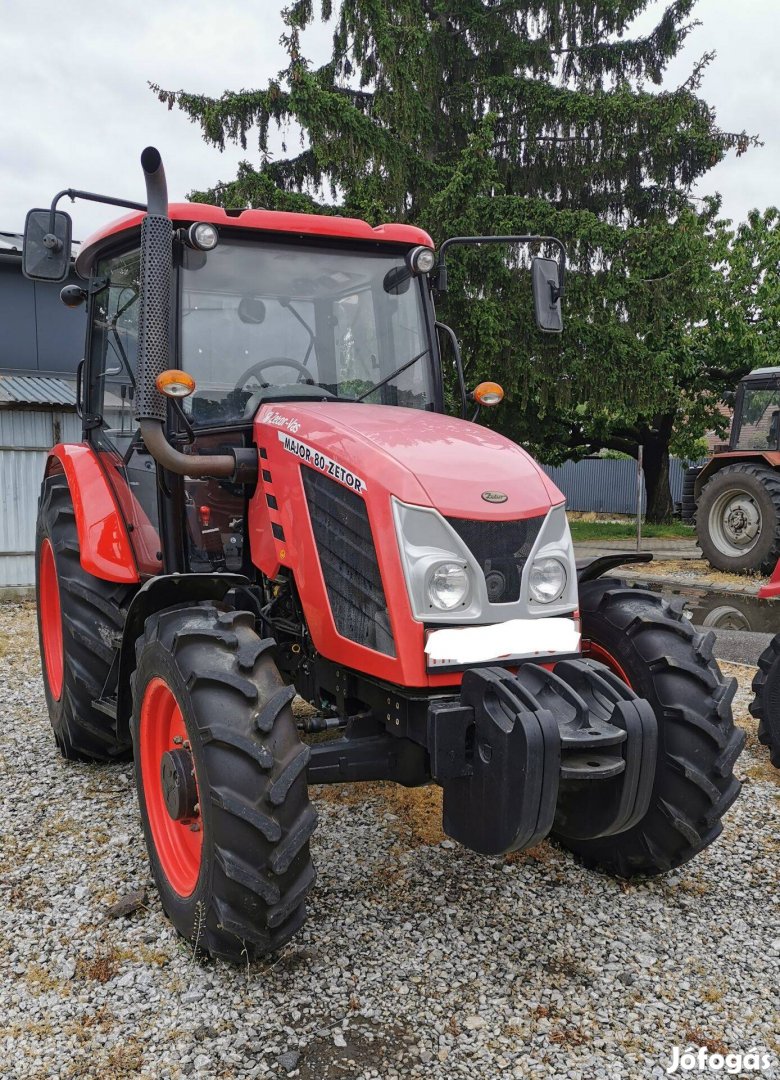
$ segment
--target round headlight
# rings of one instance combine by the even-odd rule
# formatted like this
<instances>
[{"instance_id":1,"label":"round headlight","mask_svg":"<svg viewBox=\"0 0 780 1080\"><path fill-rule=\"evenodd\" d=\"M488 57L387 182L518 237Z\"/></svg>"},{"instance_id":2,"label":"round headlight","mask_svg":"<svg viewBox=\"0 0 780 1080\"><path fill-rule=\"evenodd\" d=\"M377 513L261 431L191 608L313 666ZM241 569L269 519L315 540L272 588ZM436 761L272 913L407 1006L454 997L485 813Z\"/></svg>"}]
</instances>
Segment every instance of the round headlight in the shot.
<instances>
[{"instance_id":1,"label":"round headlight","mask_svg":"<svg viewBox=\"0 0 780 1080\"><path fill-rule=\"evenodd\" d=\"M422 246L418 246L412 250L409 259L409 264L414 274L427 274L433 269L435 261L435 256L433 250Z\"/></svg>"},{"instance_id":2,"label":"round headlight","mask_svg":"<svg viewBox=\"0 0 780 1080\"><path fill-rule=\"evenodd\" d=\"M538 603L545 604L551 603L560 598L564 591L567 583L567 571L562 562L555 558L543 558L534 562L531 568L529 579L529 586L532 599Z\"/></svg>"},{"instance_id":3,"label":"round headlight","mask_svg":"<svg viewBox=\"0 0 780 1080\"><path fill-rule=\"evenodd\" d=\"M219 235L215 226L206 222L201 222L193 224L189 227L187 235L190 245L199 250L208 251L214 249L217 245L219 239Z\"/></svg>"},{"instance_id":4,"label":"round headlight","mask_svg":"<svg viewBox=\"0 0 780 1080\"><path fill-rule=\"evenodd\" d=\"M466 566L460 563L444 562L435 567L430 577L428 585L428 593L431 605L443 610L451 610L465 603L469 590L469 580Z\"/></svg>"}]
</instances>

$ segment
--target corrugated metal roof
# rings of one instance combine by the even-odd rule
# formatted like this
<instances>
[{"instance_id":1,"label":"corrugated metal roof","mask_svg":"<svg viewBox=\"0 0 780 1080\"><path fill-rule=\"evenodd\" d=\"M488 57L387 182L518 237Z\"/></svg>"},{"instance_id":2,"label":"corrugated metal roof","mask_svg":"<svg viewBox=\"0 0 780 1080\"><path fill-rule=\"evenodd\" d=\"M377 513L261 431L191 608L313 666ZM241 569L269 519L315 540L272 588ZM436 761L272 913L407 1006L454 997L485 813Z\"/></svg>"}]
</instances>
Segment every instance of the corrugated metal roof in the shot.
<instances>
[{"instance_id":1,"label":"corrugated metal roof","mask_svg":"<svg viewBox=\"0 0 780 1080\"><path fill-rule=\"evenodd\" d=\"M0 255L17 255L21 257L24 238L22 234L12 232L0 231ZM77 241L73 241L71 251L71 261L73 261L80 251L81 242Z\"/></svg>"},{"instance_id":2,"label":"corrugated metal roof","mask_svg":"<svg viewBox=\"0 0 780 1080\"><path fill-rule=\"evenodd\" d=\"M23 244L23 238L22 234L5 232L0 232L0 253L15 253L21 256Z\"/></svg>"},{"instance_id":3,"label":"corrugated metal roof","mask_svg":"<svg viewBox=\"0 0 780 1080\"><path fill-rule=\"evenodd\" d=\"M11 375L0 375L0 404L39 404L75 407L75 385L63 379L54 377Z\"/></svg>"}]
</instances>

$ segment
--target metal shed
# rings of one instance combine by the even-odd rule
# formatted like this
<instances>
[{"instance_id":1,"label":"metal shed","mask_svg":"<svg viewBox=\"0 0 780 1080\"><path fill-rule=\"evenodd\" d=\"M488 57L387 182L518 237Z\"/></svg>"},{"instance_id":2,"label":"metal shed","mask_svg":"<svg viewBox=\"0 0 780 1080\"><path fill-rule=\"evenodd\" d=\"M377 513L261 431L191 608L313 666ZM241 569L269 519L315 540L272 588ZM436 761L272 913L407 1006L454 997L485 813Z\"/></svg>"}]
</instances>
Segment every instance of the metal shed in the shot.
<instances>
[{"instance_id":1,"label":"metal shed","mask_svg":"<svg viewBox=\"0 0 780 1080\"><path fill-rule=\"evenodd\" d=\"M59 441L79 442L81 437L81 422L76 414L74 384L61 378L0 374L0 595L12 595L33 586L35 577L34 556L37 501L48 449Z\"/></svg>"}]
</instances>

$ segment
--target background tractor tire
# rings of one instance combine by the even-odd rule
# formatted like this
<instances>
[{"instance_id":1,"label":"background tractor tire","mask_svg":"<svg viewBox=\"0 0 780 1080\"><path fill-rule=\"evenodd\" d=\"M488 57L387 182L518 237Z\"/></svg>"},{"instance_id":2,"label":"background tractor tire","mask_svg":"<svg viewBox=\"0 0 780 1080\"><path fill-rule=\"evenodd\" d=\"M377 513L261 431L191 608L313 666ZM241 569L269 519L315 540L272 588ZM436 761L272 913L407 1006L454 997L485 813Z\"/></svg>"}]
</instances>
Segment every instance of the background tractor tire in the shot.
<instances>
[{"instance_id":1,"label":"background tractor tire","mask_svg":"<svg viewBox=\"0 0 780 1080\"><path fill-rule=\"evenodd\" d=\"M201 952L236 963L277 950L298 930L305 920L305 900L315 876L308 846L317 815L309 803L306 770L311 750L300 741L290 705L295 691L284 684L270 655L274 641L258 637L251 613L220 610L210 602L169 610L150 617L136 649L138 665L132 678L134 703L132 729L140 810L153 875L165 911L180 934Z\"/></svg>"},{"instance_id":2,"label":"background tractor tire","mask_svg":"<svg viewBox=\"0 0 780 1080\"><path fill-rule=\"evenodd\" d=\"M736 573L751 571L768 574L773 570L780 556L780 473L765 466L742 462L721 469L705 483L699 498L696 515L697 539L705 558L717 569ZM759 531L751 540L748 532L742 532L746 542L741 543L739 529L741 522L757 518L761 521Z\"/></svg>"},{"instance_id":3,"label":"background tractor tire","mask_svg":"<svg viewBox=\"0 0 780 1080\"><path fill-rule=\"evenodd\" d=\"M683 475L681 510L681 519L683 523L691 525L695 522L696 516L695 483L701 468L700 466L694 466L686 469Z\"/></svg>"},{"instance_id":4,"label":"background tractor tire","mask_svg":"<svg viewBox=\"0 0 780 1080\"><path fill-rule=\"evenodd\" d=\"M771 764L780 770L780 633L773 638L760 658L758 664L758 671L753 681L752 687L755 697L748 710L759 721L758 740L769 748Z\"/></svg>"},{"instance_id":5,"label":"background tractor tire","mask_svg":"<svg viewBox=\"0 0 780 1080\"><path fill-rule=\"evenodd\" d=\"M724 680L712 655L713 634L696 633L681 613L653 592L629 587L617 579L600 579L581 585L580 598L584 655L606 664L652 705L658 722L659 743L654 785L648 812L640 822L625 832L590 840L556 839L588 865L622 877L659 874L685 863L713 841L722 830L721 819L740 791L732 770L744 744L744 733L733 725L731 703L737 683Z\"/></svg>"},{"instance_id":6,"label":"background tractor tire","mask_svg":"<svg viewBox=\"0 0 780 1080\"><path fill-rule=\"evenodd\" d=\"M134 593L134 588L102 580L87 573L81 566L74 509L66 478L61 474L47 477L42 484L36 532L36 588L39 641L45 693L50 719L58 747L65 758L88 761L112 761L130 757L130 739L116 737L114 720L93 707L93 702L101 697L120 642L127 606Z\"/></svg>"}]
</instances>

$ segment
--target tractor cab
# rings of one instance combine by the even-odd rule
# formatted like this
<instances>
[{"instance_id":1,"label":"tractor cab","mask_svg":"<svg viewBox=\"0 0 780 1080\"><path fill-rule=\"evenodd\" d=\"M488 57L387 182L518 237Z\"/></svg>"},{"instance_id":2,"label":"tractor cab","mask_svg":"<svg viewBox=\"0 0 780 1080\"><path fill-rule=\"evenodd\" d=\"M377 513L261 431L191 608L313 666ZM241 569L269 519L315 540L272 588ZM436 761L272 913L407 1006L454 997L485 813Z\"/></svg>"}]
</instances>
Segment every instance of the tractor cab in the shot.
<instances>
[{"instance_id":1,"label":"tractor cab","mask_svg":"<svg viewBox=\"0 0 780 1080\"><path fill-rule=\"evenodd\" d=\"M197 204L175 204L169 207L173 228L172 366L189 374L195 385L182 410L196 432L250 425L259 405L270 401L326 400L361 401L442 411L442 388L426 272L433 267L433 243L424 231L401 225L374 230L361 221L255 210L236 213ZM106 385L118 390L137 360L140 301L140 215L134 215L87 240L77 261L77 270L91 282L90 291L96 298L93 320L104 332L98 346L115 361L106 367ZM134 388L127 378L126 398L134 397ZM312 234L313 219L320 227Z\"/></svg>"},{"instance_id":2,"label":"tractor cab","mask_svg":"<svg viewBox=\"0 0 780 1080\"><path fill-rule=\"evenodd\" d=\"M361 221L256 210L229 213L219 208L187 203L169 206L173 238L170 289L170 350L164 367L179 374L162 380L166 438L177 453L213 458L254 446L253 422L260 408L271 403L368 403L443 412L442 374L427 273L433 265L433 243L424 231L403 225L373 229ZM142 309L141 224L144 215L136 212L86 240L78 257L77 270L86 279L91 331L81 390L87 437L106 464L133 528L131 537L141 573L246 571L252 565L245 542L248 505L246 486L225 475L173 473L167 476L161 498L156 465L135 418L145 399L139 384L139 334Z\"/></svg>"},{"instance_id":3,"label":"tractor cab","mask_svg":"<svg viewBox=\"0 0 780 1080\"><path fill-rule=\"evenodd\" d=\"M780 367L768 367L753 370L740 381L737 391L729 445L730 451L780 451Z\"/></svg>"}]
</instances>

